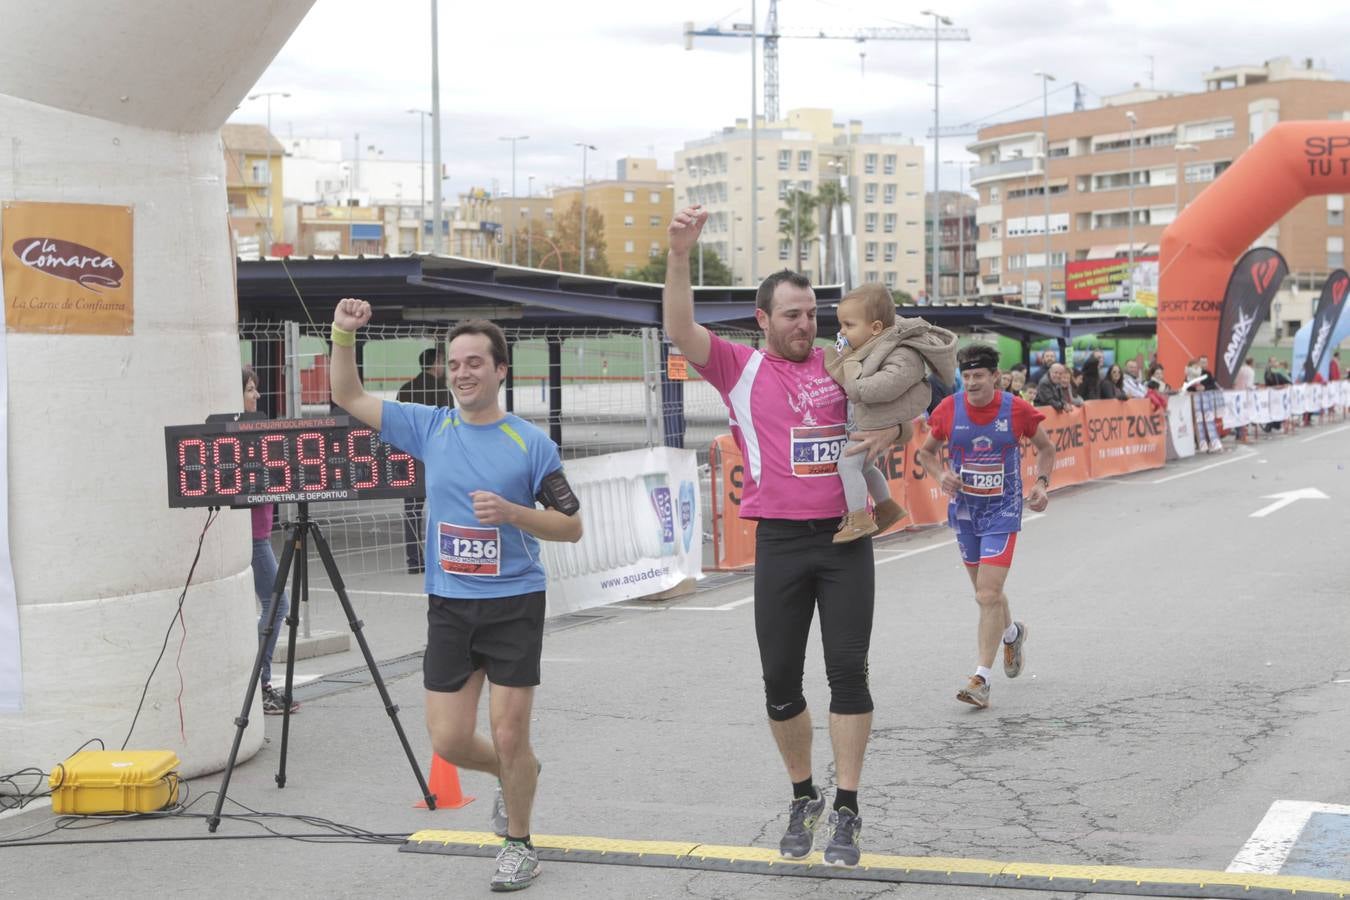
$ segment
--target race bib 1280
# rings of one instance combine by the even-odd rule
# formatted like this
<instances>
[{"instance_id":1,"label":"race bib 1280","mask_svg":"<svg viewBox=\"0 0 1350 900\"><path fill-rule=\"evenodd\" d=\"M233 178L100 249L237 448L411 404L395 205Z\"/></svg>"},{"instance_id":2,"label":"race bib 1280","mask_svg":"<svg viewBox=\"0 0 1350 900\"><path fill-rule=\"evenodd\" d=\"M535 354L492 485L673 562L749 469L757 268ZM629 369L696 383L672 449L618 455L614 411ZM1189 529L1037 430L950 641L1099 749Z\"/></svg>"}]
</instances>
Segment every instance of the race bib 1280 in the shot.
<instances>
[{"instance_id":1,"label":"race bib 1280","mask_svg":"<svg viewBox=\"0 0 1350 900\"><path fill-rule=\"evenodd\" d=\"M1001 462L986 464L963 462L961 470L961 492L967 495L988 497L1002 495L1004 488L1004 470Z\"/></svg>"},{"instance_id":2,"label":"race bib 1280","mask_svg":"<svg viewBox=\"0 0 1350 900\"><path fill-rule=\"evenodd\" d=\"M500 542L499 529L492 527L472 527L440 522L438 526L439 560L442 570L448 573L473 576L496 576L500 574Z\"/></svg>"},{"instance_id":3,"label":"race bib 1280","mask_svg":"<svg viewBox=\"0 0 1350 900\"><path fill-rule=\"evenodd\" d=\"M840 424L824 426L800 426L792 428L790 434L791 467L793 475L800 477L816 477L836 474L838 462L848 441L845 425Z\"/></svg>"}]
</instances>

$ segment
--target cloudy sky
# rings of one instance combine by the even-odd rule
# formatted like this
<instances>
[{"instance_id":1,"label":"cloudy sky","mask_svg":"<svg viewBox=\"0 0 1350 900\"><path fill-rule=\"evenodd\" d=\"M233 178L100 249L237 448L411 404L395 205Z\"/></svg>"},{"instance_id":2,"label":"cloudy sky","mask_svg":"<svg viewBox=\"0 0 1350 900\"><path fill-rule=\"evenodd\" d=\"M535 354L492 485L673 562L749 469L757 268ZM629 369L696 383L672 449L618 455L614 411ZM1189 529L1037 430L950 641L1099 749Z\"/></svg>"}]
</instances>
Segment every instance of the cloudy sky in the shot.
<instances>
[{"instance_id":1,"label":"cloudy sky","mask_svg":"<svg viewBox=\"0 0 1350 900\"><path fill-rule=\"evenodd\" d=\"M751 111L751 65L749 40L700 38L691 52L684 49L684 20L703 27L750 21L749 0L684 0L683 4L607 0L443 3L439 6L443 152L450 195L471 186L510 188L510 152L501 135L530 135L519 147L516 184L523 195L530 174L537 189L580 179L580 140L598 146L587 162L590 177L612 177L618 157L654 155L667 166L684 141L705 136ZM972 39L941 44L942 123L993 122L1040 115L1040 69L1058 77L1049 100L1051 114L1072 109L1072 81L1082 84L1089 106L1136 83L1186 91L1200 90L1203 70L1285 56L1311 60L1350 81L1342 3L1309 0L1284 8L1251 0L1047 0L1031 4L968 0L934 0ZM280 137L336 137L383 151L385 158L418 159L418 117L405 110L430 107L430 3L426 0L319 0L255 88L288 92L291 98L273 98L272 128ZM868 131L900 132L930 145L934 51L932 42L783 39L780 44L781 108L830 106L837 120L862 119ZM845 32L858 28L927 24L926 4L880 0L779 0L779 27ZM264 122L265 105L246 100L231 121ZM964 157L961 138L946 138L940 150L943 160ZM943 187L954 186L956 168L945 166ZM768 0L758 0L757 12L763 25Z\"/></svg>"}]
</instances>

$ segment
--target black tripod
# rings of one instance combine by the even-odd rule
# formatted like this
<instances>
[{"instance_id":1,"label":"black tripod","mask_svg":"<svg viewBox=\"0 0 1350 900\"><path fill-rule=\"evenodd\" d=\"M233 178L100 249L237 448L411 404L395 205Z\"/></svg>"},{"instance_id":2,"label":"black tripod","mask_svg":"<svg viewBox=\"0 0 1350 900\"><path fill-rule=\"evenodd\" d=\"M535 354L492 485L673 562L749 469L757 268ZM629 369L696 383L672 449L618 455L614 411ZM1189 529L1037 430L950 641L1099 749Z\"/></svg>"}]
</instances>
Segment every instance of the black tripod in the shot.
<instances>
[{"instance_id":1,"label":"black tripod","mask_svg":"<svg viewBox=\"0 0 1350 900\"><path fill-rule=\"evenodd\" d=\"M397 735L412 768L428 809L436 809L436 796L430 792L398 717L398 706L393 703L363 634L363 622L357 619L329 546L318 525L309 518L308 503L300 502L299 520L289 525L287 539L266 613L266 631L260 636L259 645L241 712L235 722L237 729L224 772L214 810L207 820L208 830L214 833L218 827L229 784L260 678L265 649L275 628L275 615L292 563L294 567L295 602L291 603L285 622L289 628L279 769L275 779L279 788L284 788L286 780L286 763L299 602L308 602L308 551L310 534L323 563L331 585L339 600Z\"/></svg>"}]
</instances>

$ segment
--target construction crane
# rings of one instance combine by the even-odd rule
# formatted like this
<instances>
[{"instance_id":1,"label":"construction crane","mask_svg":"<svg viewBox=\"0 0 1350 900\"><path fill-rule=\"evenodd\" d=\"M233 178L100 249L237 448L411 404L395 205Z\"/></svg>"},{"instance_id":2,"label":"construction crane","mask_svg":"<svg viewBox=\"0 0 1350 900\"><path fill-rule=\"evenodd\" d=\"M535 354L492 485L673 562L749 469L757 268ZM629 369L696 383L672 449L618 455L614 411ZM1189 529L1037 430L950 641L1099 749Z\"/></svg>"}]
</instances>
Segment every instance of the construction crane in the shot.
<instances>
[{"instance_id":1,"label":"construction crane","mask_svg":"<svg viewBox=\"0 0 1350 900\"><path fill-rule=\"evenodd\" d=\"M764 113L766 121L777 121L779 117L778 41L783 38L798 39L847 40L862 43L871 41L970 41L969 34L965 28L942 27L934 29L917 26L903 26L876 28L859 28L830 31L814 28L778 28L777 0L770 0L765 30L757 33L753 22L749 27L736 25L727 30L717 26L699 29L691 22L686 22L684 30L686 50L692 50L694 37L737 38L763 39L764 53Z\"/></svg>"}]
</instances>

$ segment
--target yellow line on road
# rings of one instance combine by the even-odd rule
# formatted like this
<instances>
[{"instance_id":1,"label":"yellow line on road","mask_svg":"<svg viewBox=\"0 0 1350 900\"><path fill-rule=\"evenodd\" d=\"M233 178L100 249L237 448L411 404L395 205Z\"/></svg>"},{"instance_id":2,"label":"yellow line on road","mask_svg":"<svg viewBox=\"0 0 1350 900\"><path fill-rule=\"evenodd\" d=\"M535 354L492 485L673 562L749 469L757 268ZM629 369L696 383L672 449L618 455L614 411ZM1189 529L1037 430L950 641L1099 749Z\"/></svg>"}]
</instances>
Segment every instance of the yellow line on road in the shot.
<instances>
[{"instance_id":1,"label":"yellow line on road","mask_svg":"<svg viewBox=\"0 0 1350 900\"><path fill-rule=\"evenodd\" d=\"M691 842L626 840L583 836L534 835L532 841L544 859L609 864L635 865L881 881L935 883L1056 890L1155 895L1164 887L1167 896L1264 898L1301 896L1350 898L1350 881L1294 876L1192 869L1050 864L939 857L912 857L864 853L857 868L828 867L818 851L801 860L786 860L773 848L711 845ZM488 832L425 830L410 835L403 851L457 855L493 855L503 840Z\"/></svg>"}]
</instances>

